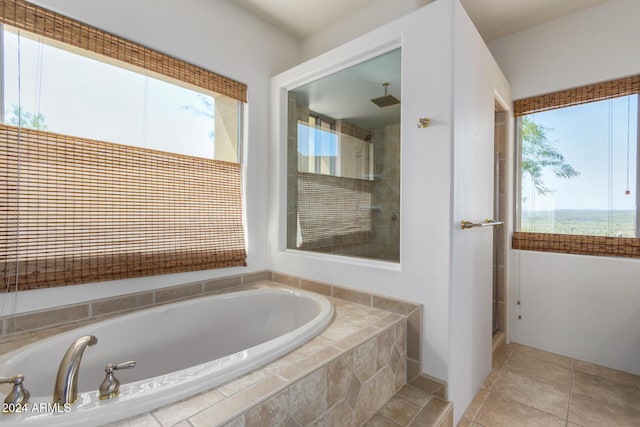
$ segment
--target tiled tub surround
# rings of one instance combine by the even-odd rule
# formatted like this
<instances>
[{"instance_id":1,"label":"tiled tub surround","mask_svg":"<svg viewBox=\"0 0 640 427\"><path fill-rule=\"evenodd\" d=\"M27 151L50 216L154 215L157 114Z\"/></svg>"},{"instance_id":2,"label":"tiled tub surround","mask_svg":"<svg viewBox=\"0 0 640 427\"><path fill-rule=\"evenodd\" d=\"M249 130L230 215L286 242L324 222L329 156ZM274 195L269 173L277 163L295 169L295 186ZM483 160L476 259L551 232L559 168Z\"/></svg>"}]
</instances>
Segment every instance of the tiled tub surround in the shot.
<instances>
[{"instance_id":1,"label":"tiled tub surround","mask_svg":"<svg viewBox=\"0 0 640 427\"><path fill-rule=\"evenodd\" d=\"M279 285L206 296L134 312L81 327L20 348L0 357L0 373L5 377L20 373L26 376L32 405L52 403L56 362L61 361L69 345L80 337L90 335L97 337L95 349L84 351L77 384L78 396L73 410L63 416L28 412L0 418L0 426L5 421L27 424L34 427L70 426L81 427L104 424L140 414L211 389L261 367L294 350L324 331L334 317L333 304L323 295ZM97 388L103 379L107 363L124 360L137 360L137 367L117 374L122 383L119 396L107 402L98 400Z\"/></svg>"},{"instance_id":2,"label":"tiled tub surround","mask_svg":"<svg viewBox=\"0 0 640 427\"><path fill-rule=\"evenodd\" d=\"M419 339L420 309L416 305L275 273L266 272L187 285L155 291L152 302L158 304L203 294L247 287L278 286L264 281L271 278L289 285L329 295L336 312L333 322L322 334L293 352L259 370L212 390L121 423L121 425L221 425L229 422L233 425L277 425L282 418L291 425L309 425L346 426L359 425L370 417L409 380L419 374ZM5 336L0 351L4 352L49 335L113 315L118 307L120 312L132 310L131 305L121 302L124 297L89 303L87 309L91 315L79 320L68 320L63 316L63 323L53 328L40 328L28 333L14 333ZM95 307L109 307L108 313L94 313ZM414 364L405 360L410 349L414 352ZM14 318L16 327L28 323ZM16 315L41 317L44 313ZM145 297L135 297L134 301L145 301ZM77 307L71 307L71 312L80 311ZM41 325L37 320L28 325Z\"/></svg>"},{"instance_id":3,"label":"tiled tub surround","mask_svg":"<svg viewBox=\"0 0 640 427\"><path fill-rule=\"evenodd\" d=\"M359 304L392 312L406 317L407 321L406 333L407 379L409 381L417 377L422 372L420 358L421 322L421 307L411 303L379 296L338 286L311 281L294 276L273 272L272 277L273 281L340 299Z\"/></svg>"},{"instance_id":4,"label":"tiled tub surround","mask_svg":"<svg viewBox=\"0 0 640 427\"><path fill-rule=\"evenodd\" d=\"M229 290L236 290L240 287L270 280L291 286L356 303L389 311L407 317L407 377L410 381L421 373L420 354L421 310L414 304L357 291L334 285L316 282L293 276L267 271L232 276L164 288L153 291L143 292L77 304L55 309L32 312L2 318L2 334L0 338L0 355L16 348L16 339L23 345L51 335L50 327L56 327L56 334L79 326L140 309Z\"/></svg>"}]
</instances>

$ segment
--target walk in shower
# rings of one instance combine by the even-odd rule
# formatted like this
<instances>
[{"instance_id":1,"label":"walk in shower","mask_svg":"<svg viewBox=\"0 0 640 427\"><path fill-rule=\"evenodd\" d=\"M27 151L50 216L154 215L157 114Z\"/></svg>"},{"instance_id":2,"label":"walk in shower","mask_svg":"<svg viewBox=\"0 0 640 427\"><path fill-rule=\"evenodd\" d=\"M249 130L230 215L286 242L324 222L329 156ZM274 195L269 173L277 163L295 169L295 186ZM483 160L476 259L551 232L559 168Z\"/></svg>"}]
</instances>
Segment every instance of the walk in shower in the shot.
<instances>
[{"instance_id":1,"label":"walk in shower","mask_svg":"<svg viewBox=\"0 0 640 427\"><path fill-rule=\"evenodd\" d=\"M372 59L289 91L288 96L288 155L287 248L292 249L399 262L400 258L400 116L401 97L400 49L396 49Z\"/></svg>"}]
</instances>

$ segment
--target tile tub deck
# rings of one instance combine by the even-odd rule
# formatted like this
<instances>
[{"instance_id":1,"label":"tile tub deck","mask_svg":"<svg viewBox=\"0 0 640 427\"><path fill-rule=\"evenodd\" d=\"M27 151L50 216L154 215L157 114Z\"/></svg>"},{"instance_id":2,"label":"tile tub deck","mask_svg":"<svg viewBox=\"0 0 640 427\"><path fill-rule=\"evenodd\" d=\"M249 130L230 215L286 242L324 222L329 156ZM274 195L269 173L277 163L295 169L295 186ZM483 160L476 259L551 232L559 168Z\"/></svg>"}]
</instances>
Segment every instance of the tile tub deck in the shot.
<instances>
[{"instance_id":1,"label":"tile tub deck","mask_svg":"<svg viewBox=\"0 0 640 427\"><path fill-rule=\"evenodd\" d=\"M257 426L285 425L289 426L324 425L335 427L361 425L374 415L382 406L406 384L407 318L420 307L408 305L411 312L405 315L328 296L334 306L335 312L333 321L322 333L294 351L261 368L225 384L186 399L111 425L116 426ZM2 352L24 345L31 341L69 329L73 324L56 328L16 337L1 346ZM276 282L263 282L229 290L265 287L288 287Z\"/></svg>"}]
</instances>

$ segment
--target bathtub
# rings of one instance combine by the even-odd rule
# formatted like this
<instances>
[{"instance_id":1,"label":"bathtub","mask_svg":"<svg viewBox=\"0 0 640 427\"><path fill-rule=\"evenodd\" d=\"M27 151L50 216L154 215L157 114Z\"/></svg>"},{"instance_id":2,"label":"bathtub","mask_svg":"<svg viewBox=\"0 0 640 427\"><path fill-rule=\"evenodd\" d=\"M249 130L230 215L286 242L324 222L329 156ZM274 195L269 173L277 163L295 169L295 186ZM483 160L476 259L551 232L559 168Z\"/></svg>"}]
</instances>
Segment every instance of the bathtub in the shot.
<instances>
[{"instance_id":1,"label":"bathtub","mask_svg":"<svg viewBox=\"0 0 640 427\"><path fill-rule=\"evenodd\" d=\"M333 305L323 296L305 291L280 288L263 288L209 296L160 306L102 321L60 334L0 356L0 376L12 376L19 373L25 376L24 386L31 392L30 404L20 413L0 414L0 425L43 426L94 426L130 417L209 389L262 366L294 349L321 332L333 318ZM77 338L84 335L95 335L98 340L97 344L86 348L79 371L78 400L69 410L52 411L46 404L51 402L58 366L68 346ZM121 381L120 394L112 399L99 400L97 390L104 377L104 368L109 363L120 363L130 360L138 362L136 368L116 371L117 378Z\"/></svg>"}]
</instances>

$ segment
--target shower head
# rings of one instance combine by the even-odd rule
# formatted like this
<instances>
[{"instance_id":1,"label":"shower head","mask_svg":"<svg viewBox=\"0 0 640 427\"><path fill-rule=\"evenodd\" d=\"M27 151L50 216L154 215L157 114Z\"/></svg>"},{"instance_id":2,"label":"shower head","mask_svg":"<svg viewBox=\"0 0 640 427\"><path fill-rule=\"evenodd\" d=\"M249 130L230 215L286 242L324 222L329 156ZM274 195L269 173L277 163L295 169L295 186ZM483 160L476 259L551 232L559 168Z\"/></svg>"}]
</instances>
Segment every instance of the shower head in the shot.
<instances>
[{"instance_id":1,"label":"shower head","mask_svg":"<svg viewBox=\"0 0 640 427\"><path fill-rule=\"evenodd\" d=\"M381 108L401 103L400 101L392 95L387 94L390 83L386 82L382 84L385 90L385 95L377 98L371 99L372 102Z\"/></svg>"}]
</instances>

